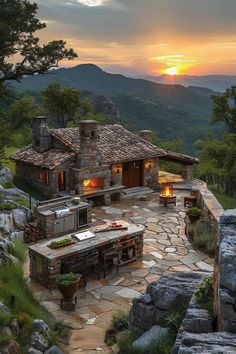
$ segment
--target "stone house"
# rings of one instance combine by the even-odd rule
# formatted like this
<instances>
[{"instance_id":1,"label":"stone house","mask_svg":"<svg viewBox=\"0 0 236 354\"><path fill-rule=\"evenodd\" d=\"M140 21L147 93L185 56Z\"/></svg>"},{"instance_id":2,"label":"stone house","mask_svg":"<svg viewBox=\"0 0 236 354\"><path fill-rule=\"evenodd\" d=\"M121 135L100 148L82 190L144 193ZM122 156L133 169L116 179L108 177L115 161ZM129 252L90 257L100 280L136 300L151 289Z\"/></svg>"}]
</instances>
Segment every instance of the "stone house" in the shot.
<instances>
[{"instance_id":1,"label":"stone house","mask_svg":"<svg viewBox=\"0 0 236 354\"><path fill-rule=\"evenodd\" d=\"M36 117L34 123L32 144L18 151L10 157L16 163L16 174L35 186L45 195L57 195L63 192L82 195L95 193L101 190L106 191L111 190L115 192L122 186L129 188L140 186L147 186L155 189L158 184L159 158L167 158L172 161L182 163L185 177L191 177L191 167L198 160L188 156L168 152L150 143L152 131L141 131L138 136L130 132L120 125L116 124L101 126L94 120L81 121L78 128L49 129L45 117Z\"/></svg>"}]
</instances>

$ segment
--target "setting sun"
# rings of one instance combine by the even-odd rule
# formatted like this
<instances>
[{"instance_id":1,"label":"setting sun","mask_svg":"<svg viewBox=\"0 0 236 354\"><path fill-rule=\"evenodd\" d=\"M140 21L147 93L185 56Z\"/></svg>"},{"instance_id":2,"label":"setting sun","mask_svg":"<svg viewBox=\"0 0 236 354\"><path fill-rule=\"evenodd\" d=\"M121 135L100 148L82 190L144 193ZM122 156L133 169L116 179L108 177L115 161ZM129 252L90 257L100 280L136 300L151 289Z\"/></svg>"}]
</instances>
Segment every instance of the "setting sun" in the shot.
<instances>
[{"instance_id":1,"label":"setting sun","mask_svg":"<svg viewBox=\"0 0 236 354\"><path fill-rule=\"evenodd\" d=\"M165 69L164 73L172 76L177 75L178 75L179 71L177 67L170 67L166 69Z\"/></svg>"}]
</instances>

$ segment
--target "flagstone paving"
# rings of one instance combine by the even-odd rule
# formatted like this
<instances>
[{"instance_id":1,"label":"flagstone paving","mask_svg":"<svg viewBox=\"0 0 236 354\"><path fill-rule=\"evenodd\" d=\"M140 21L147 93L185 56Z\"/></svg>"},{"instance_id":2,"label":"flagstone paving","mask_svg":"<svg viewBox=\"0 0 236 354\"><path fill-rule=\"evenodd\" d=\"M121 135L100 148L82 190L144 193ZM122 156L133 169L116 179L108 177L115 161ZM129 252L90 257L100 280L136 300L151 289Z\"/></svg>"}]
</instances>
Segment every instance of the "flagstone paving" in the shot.
<instances>
[{"instance_id":1,"label":"flagstone paving","mask_svg":"<svg viewBox=\"0 0 236 354\"><path fill-rule=\"evenodd\" d=\"M78 300L75 311L71 312L65 312L60 309L60 293L56 290L51 291L34 282L30 282L30 287L43 306L58 319L66 321L70 324L72 331L69 345L65 346L64 351L71 354L76 353L87 354L100 353L111 353L103 342L105 331L108 327L113 314L116 310L130 308L133 297L145 292L147 284L159 279L162 274L178 271L212 271L214 260L201 252L196 252L192 247L185 234L185 225L184 218L186 209L183 205L183 192L178 192L177 197L177 206L164 207L159 205L158 195L155 193L148 195L146 201L141 201L137 199L126 199L120 203L112 206L104 206L93 208L93 225L101 225L111 220L122 220L132 223L145 224L143 258L120 268L119 274L116 274L116 267L109 273L106 279L96 280L92 274L85 289L79 289L77 294Z\"/></svg>"}]
</instances>

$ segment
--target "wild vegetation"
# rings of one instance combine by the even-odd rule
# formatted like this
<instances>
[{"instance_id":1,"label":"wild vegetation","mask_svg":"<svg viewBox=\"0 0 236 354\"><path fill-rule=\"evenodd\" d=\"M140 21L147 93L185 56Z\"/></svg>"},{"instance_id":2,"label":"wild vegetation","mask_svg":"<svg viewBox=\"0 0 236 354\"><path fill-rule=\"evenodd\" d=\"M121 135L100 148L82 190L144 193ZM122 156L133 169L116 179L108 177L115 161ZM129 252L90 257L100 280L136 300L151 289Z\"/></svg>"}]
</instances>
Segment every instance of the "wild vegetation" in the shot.
<instances>
[{"instance_id":1,"label":"wild vegetation","mask_svg":"<svg viewBox=\"0 0 236 354\"><path fill-rule=\"evenodd\" d=\"M202 282L197 289L196 289L194 294L197 301L201 306L202 307L206 309L212 314L213 312L213 302L214 298L213 281L213 277L211 276L207 276Z\"/></svg>"},{"instance_id":2,"label":"wild vegetation","mask_svg":"<svg viewBox=\"0 0 236 354\"><path fill-rule=\"evenodd\" d=\"M193 230L192 233L193 235L192 242L195 247L203 251L208 254L208 255L213 256L215 255L216 245L216 231L214 231L212 227L207 220L201 219L193 226Z\"/></svg>"},{"instance_id":3,"label":"wild vegetation","mask_svg":"<svg viewBox=\"0 0 236 354\"><path fill-rule=\"evenodd\" d=\"M12 0L10 1L0 0L0 28L1 26L0 37L1 48L0 57L0 123L1 127L0 134L0 164L3 164L4 154L4 150L7 145L11 143L11 135L12 127L6 115L6 111L12 98L12 93L6 85L7 81L21 80L24 75L45 74L51 67L57 67L60 60L65 59L71 60L78 56L72 49L66 49L64 40L55 40L43 45L39 45L39 38L35 36L36 32L46 27L45 23L40 22L36 16L38 8L36 3L31 3L27 0Z\"/></svg>"},{"instance_id":4,"label":"wild vegetation","mask_svg":"<svg viewBox=\"0 0 236 354\"><path fill-rule=\"evenodd\" d=\"M223 193L231 197L236 197L236 86L226 90L224 94L220 96L212 96L213 106L212 123L221 122L225 124L227 131L221 140L215 138L210 134L207 135L205 139L197 142L197 145L199 149L199 153L200 163L197 169L199 177L205 181L218 192Z\"/></svg>"},{"instance_id":5,"label":"wild vegetation","mask_svg":"<svg viewBox=\"0 0 236 354\"><path fill-rule=\"evenodd\" d=\"M159 340L155 341L151 344L149 349L144 351L140 349L135 348L132 344L141 334L136 331L129 328L129 312L120 310L115 313L114 314L111 322L111 326L107 329L105 336L105 342L108 347L113 347L114 345L118 347L118 354L154 354L158 353L165 354L170 354L179 328L185 316L186 312L186 307L183 305L178 303L178 306L174 303L172 308L166 312L164 317L160 319L158 324L163 327L168 327L169 329L168 335L164 336Z\"/></svg>"},{"instance_id":6,"label":"wild vegetation","mask_svg":"<svg viewBox=\"0 0 236 354\"><path fill-rule=\"evenodd\" d=\"M5 315L0 312L0 343L4 342L14 338L20 345L23 354L25 352L27 343L29 339L31 331L31 324L34 319L42 319L50 325L53 329L50 339L54 344L58 341L58 335L56 329L56 324L53 317L39 305L28 288L26 279L24 278L23 269L23 263L26 257L26 250L24 246L21 242L17 242L11 250L11 254L15 256L19 261L15 263L0 265L0 299L5 305L9 307L11 311L10 314ZM20 334L15 338L2 333L1 328L9 324L13 318L16 318L20 326Z\"/></svg>"}]
</instances>

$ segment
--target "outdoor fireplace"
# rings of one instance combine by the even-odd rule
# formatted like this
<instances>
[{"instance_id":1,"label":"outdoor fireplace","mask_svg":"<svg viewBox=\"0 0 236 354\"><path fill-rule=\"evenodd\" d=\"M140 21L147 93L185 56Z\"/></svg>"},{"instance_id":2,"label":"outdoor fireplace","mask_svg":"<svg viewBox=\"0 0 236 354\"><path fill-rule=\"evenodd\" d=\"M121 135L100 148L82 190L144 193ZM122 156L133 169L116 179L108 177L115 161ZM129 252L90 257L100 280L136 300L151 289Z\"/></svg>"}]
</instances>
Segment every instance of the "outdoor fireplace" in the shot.
<instances>
[{"instance_id":1,"label":"outdoor fireplace","mask_svg":"<svg viewBox=\"0 0 236 354\"><path fill-rule=\"evenodd\" d=\"M84 187L84 193L89 192L101 189L103 189L104 183L104 179L102 178L93 178L89 179L84 179L82 183L83 189Z\"/></svg>"},{"instance_id":2,"label":"outdoor fireplace","mask_svg":"<svg viewBox=\"0 0 236 354\"><path fill-rule=\"evenodd\" d=\"M160 197L160 205L164 205L165 207L169 204L173 204L176 205L176 196L174 194L173 189L173 185L169 184L163 184L162 187Z\"/></svg>"}]
</instances>

